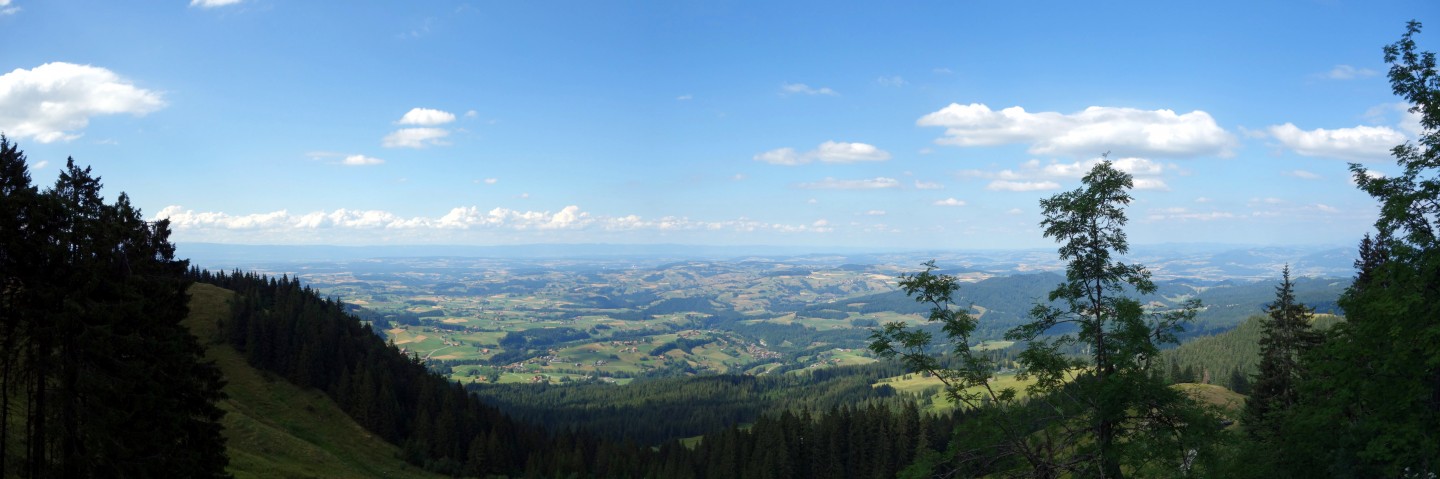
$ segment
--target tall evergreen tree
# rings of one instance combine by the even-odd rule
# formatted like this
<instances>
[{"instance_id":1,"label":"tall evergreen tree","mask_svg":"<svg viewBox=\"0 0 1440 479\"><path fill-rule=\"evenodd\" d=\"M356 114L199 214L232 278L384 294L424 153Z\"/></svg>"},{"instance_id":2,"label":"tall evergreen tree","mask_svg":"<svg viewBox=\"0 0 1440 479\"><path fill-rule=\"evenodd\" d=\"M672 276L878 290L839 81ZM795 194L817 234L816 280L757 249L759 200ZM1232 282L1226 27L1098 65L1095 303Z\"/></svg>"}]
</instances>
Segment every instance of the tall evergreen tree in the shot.
<instances>
[{"instance_id":1,"label":"tall evergreen tree","mask_svg":"<svg viewBox=\"0 0 1440 479\"><path fill-rule=\"evenodd\" d=\"M1289 268L1287 264L1282 271L1282 282L1276 289L1276 300L1265 308L1268 315L1260 340L1261 356L1259 370L1252 383L1250 396L1245 403L1244 416L1247 433L1263 441L1276 437L1277 430L1272 417L1289 411L1298 401L1297 385L1304 373L1300 358L1320 343L1320 336L1311 329L1313 310L1295 299Z\"/></svg>"},{"instance_id":2,"label":"tall evergreen tree","mask_svg":"<svg viewBox=\"0 0 1440 479\"><path fill-rule=\"evenodd\" d=\"M4 417L0 424L0 475L34 477L138 477L171 475L191 477L223 477L226 461L219 423L220 377L212 365L201 362L202 348L179 322L187 316L185 262L174 259L167 221L148 223L123 193L112 205L102 201L100 179L70 160L53 188L38 194L30 187L22 153L4 137L0 137L0 223L0 291L0 343L5 344L0 395Z\"/></svg>"}]
</instances>

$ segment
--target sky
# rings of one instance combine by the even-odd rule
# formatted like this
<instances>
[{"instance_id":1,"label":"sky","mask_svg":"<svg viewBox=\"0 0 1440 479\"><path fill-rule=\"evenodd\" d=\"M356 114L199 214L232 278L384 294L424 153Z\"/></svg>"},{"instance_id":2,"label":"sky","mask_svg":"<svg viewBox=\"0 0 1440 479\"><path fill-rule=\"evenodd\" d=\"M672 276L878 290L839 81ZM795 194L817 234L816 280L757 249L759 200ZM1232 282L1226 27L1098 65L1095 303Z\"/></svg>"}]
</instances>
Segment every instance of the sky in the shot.
<instances>
[{"instance_id":1,"label":"sky","mask_svg":"<svg viewBox=\"0 0 1440 479\"><path fill-rule=\"evenodd\" d=\"M0 0L0 131L26 152L35 183L50 186L70 156L102 177L108 200L125 191L148 219L168 218L178 243L386 245L413 244L484 245L551 243L765 245L915 249L1009 249L1053 246L1041 233L1039 200L1081 186L1080 178L1104 154L1135 178L1126 231L1133 244L1213 242L1259 244L1354 245L1373 225L1377 202L1355 189L1346 165L1356 161L1382 175L1398 172L1389 149L1419 136L1419 122L1389 87L1381 48L1399 39L1408 20L1440 23L1431 1L983 2L337 2L269 0L79 1ZM1440 31L1417 36L1421 50L1440 50Z\"/></svg>"}]
</instances>

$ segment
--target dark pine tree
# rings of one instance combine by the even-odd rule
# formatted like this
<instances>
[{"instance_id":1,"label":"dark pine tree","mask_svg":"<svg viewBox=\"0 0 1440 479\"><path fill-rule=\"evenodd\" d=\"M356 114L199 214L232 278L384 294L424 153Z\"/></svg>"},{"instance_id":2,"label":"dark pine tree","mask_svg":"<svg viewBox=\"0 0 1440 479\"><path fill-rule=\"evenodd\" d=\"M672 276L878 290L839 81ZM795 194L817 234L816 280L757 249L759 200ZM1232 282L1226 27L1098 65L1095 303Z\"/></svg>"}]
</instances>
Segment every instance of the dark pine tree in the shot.
<instances>
[{"instance_id":1,"label":"dark pine tree","mask_svg":"<svg viewBox=\"0 0 1440 479\"><path fill-rule=\"evenodd\" d=\"M0 135L0 282L0 341L4 346L0 369L0 477L222 477L227 463L218 421L222 413L214 404L222 396L220 375L212 365L202 362L203 349L180 322L188 315L186 261L176 260L167 221L147 222L124 194L109 205L102 199L100 178L69 160L54 187L38 194L30 184L22 153Z\"/></svg>"},{"instance_id":2,"label":"dark pine tree","mask_svg":"<svg viewBox=\"0 0 1440 479\"><path fill-rule=\"evenodd\" d=\"M1291 409L1298 401L1297 385L1304 373L1301 357L1320 343L1320 336L1311 329L1313 310L1295 299L1293 283L1288 265L1283 270L1281 284L1276 287L1276 300L1265 308L1269 318L1263 321L1259 371L1252 381L1251 392L1244 409L1244 421L1247 432L1258 439L1267 440L1277 433L1275 417Z\"/></svg>"}]
</instances>

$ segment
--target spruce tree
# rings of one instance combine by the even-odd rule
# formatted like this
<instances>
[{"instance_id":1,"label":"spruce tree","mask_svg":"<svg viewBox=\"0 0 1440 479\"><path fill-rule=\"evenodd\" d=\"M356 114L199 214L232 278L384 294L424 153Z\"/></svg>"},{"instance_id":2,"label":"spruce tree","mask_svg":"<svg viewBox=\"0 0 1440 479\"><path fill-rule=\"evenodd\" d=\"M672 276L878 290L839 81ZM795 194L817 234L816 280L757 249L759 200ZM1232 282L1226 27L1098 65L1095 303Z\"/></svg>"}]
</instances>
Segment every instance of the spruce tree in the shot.
<instances>
[{"instance_id":1,"label":"spruce tree","mask_svg":"<svg viewBox=\"0 0 1440 479\"><path fill-rule=\"evenodd\" d=\"M1258 439L1264 440L1275 435L1276 429L1272 417L1283 414L1298 402L1297 385L1304 373L1300 358L1320 343L1320 336L1311 330L1313 310L1295 299L1289 268L1287 264L1282 271L1282 282L1276 289L1276 300L1265 308L1269 319L1264 320L1261 340L1261 357L1258 367L1259 372L1252 381L1251 394L1245 403L1244 420L1247 432Z\"/></svg>"},{"instance_id":2,"label":"spruce tree","mask_svg":"<svg viewBox=\"0 0 1440 479\"><path fill-rule=\"evenodd\" d=\"M214 367L201 361L203 350L180 321L188 315L184 261L174 259L167 221L146 222L124 193L111 205L103 201L100 178L69 160L54 187L38 194L29 184L23 156L5 137L0 137L0 221L0 291L0 343L4 343L0 433L0 475L34 477L223 477L226 461L219 423L220 376Z\"/></svg>"}]
</instances>

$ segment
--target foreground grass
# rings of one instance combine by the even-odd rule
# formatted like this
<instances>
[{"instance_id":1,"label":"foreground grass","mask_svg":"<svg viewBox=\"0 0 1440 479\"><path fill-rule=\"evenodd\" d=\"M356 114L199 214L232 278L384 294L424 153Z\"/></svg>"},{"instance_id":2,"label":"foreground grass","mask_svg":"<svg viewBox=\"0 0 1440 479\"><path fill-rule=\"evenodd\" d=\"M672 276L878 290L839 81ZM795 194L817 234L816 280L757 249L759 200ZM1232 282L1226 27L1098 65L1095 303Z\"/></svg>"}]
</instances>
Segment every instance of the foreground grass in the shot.
<instances>
[{"instance_id":1,"label":"foreground grass","mask_svg":"<svg viewBox=\"0 0 1440 479\"><path fill-rule=\"evenodd\" d=\"M280 378L251 368L234 347L215 341L217 321L228 316L231 292L211 285L195 284L191 289L190 315L184 323L207 347L207 358L218 366L227 381L224 390L228 397L219 404L226 413L223 423L230 463L227 470L237 478L384 477L409 477L432 478L445 477L428 473L398 459L398 448L365 431L319 390L302 390Z\"/></svg>"}]
</instances>

